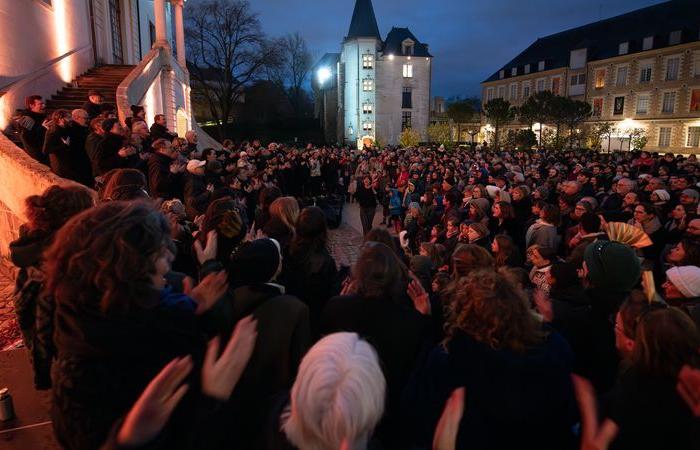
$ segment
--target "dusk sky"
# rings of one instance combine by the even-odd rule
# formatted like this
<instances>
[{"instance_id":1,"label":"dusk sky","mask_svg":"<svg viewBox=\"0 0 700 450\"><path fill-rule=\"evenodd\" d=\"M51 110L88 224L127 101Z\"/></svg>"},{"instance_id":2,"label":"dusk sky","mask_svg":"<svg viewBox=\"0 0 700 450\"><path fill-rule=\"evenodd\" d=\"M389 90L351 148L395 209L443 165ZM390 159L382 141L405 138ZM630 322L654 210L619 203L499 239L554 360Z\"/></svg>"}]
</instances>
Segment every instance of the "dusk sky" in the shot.
<instances>
[{"instance_id":1,"label":"dusk sky","mask_svg":"<svg viewBox=\"0 0 700 450\"><path fill-rule=\"evenodd\" d=\"M420 41L428 43L434 57L432 94L446 97L480 95L480 83L494 72L540 37L658 3L658 0L530 0L526 1L510 0L434 0L430 1L408 0L372 0L381 34L384 38L392 26L408 27ZM305 36L315 61L327 52L338 52L343 38L348 30L355 0L252 0L251 5L259 15L264 30L271 36L278 36L290 32L299 31Z\"/></svg>"}]
</instances>

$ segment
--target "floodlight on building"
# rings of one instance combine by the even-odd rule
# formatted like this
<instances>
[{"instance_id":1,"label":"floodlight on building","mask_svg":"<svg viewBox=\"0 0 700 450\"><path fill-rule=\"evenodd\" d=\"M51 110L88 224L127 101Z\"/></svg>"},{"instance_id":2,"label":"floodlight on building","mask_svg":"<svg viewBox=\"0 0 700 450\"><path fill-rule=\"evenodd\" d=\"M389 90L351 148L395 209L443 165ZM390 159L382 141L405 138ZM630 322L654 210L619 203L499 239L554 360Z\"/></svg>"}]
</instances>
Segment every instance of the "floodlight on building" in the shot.
<instances>
[{"instance_id":1,"label":"floodlight on building","mask_svg":"<svg viewBox=\"0 0 700 450\"><path fill-rule=\"evenodd\" d=\"M317 72L317 76L319 83L323 85L332 75L330 68L326 67L320 67Z\"/></svg>"},{"instance_id":2,"label":"floodlight on building","mask_svg":"<svg viewBox=\"0 0 700 450\"><path fill-rule=\"evenodd\" d=\"M389 60L393 60L394 59L394 55L393 54L389 54L388 57Z\"/></svg>"}]
</instances>

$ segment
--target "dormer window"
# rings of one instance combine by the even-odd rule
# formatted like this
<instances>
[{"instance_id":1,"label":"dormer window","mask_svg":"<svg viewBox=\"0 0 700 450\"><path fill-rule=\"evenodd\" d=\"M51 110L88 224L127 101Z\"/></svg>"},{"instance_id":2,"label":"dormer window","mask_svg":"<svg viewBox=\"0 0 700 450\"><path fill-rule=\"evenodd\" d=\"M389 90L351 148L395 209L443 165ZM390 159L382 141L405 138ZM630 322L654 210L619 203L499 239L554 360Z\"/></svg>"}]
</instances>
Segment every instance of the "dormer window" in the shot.
<instances>
[{"instance_id":1,"label":"dormer window","mask_svg":"<svg viewBox=\"0 0 700 450\"><path fill-rule=\"evenodd\" d=\"M619 55L623 55L628 54L629 50L629 42L623 42L619 44L619 49L618 53Z\"/></svg>"},{"instance_id":2,"label":"dormer window","mask_svg":"<svg viewBox=\"0 0 700 450\"><path fill-rule=\"evenodd\" d=\"M642 50L650 50L653 48L653 44L654 38L653 36L648 36L643 39L643 43Z\"/></svg>"},{"instance_id":3,"label":"dormer window","mask_svg":"<svg viewBox=\"0 0 700 450\"><path fill-rule=\"evenodd\" d=\"M414 41L410 39L407 39L402 42L402 54L406 56L412 56L414 53Z\"/></svg>"},{"instance_id":4,"label":"dormer window","mask_svg":"<svg viewBox=\"0 0 700 450\"><path fill-rule=\"evenodd\" d=\"M504 70L500 70L499 73L499 79L503 79L505 76L505 72Z\"/></svg>"},{"instance_id":5,"label":"dormer window","mask_svg":"<svg viewBox=\"0 0 700 450\"><path fill-rule=\"evenodd\" d=\"M513 67L511 70L511 76L513 77L517 75L517 67Z\"/></svg>"},{"instance_id":6,"label":"dormer window","mask_svg":"<svg viewBox=\"0 0 700 450\"><path fill-rule=\"evenodd\" d=\"M544 71L545 69L545 61L543 60L538 62L538 71Z\"/></svg>"},{"instance_id":7,"label":"dormer window","mask_svg":"<svg viewBox=\"0 0 700 450\"><path fill-rule=\"evenodd\" d=\"M681 43L682 30L677 30L671 32L669 38L669 45L677 45Z\"/></svg>"},{"instance_id":8,"label":"dormer window","mask_svg":"<svg viewBox=\"0 0 700 450\"><path fill-rule=\"evenodd\" d=\"M371 69L373 68L373 64L374 58L372 54L363 54L362 59L363 69Z\"/></svg>"},{"instance_id":9,"label":"dormer window","mask_svg":"<svg viewBox=\"0 0 700 450\"><path fill-rule=\"evenodd\" d=\"M525 74L529 74L530 72L531 65L530 64L526 64L524 67L524 72Z\"/></svg>"}]
</instances>

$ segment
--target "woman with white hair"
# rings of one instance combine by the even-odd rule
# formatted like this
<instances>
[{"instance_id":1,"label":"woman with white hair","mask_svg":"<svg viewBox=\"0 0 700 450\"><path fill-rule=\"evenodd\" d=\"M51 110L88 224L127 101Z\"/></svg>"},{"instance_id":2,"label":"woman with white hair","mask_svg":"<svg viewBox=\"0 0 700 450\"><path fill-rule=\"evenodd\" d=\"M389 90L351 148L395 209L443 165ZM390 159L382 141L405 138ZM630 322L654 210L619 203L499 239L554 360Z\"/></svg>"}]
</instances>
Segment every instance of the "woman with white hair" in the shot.
<instances>
[{"instance_id":1,"label":"woman with white hair","mask_svg":"<svg viewBox=\"0 0 700 450\"><path fill-rule=\"evenodd\" d=\"M314 450L339 450L343 444L349 449L358 450L367 448L375 427L383 416L386 385L377 354L372 346L355 333L341 332L327 335L312 347L302 360L297 377L290 394L290 400L279 417L282 435L272 448L276 450L285 449Z\"/></svg>"}]
</instances>

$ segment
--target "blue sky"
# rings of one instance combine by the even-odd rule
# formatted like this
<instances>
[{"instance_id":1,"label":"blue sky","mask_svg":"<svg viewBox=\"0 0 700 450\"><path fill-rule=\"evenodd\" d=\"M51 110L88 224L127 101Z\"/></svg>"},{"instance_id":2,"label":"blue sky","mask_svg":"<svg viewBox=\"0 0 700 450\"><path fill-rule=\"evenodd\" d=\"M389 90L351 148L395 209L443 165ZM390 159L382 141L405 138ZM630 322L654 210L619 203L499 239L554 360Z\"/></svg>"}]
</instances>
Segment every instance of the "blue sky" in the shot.
<instances>
[{"instance_id":1,"label":"blue sky","mask_svg":"<svg viewBox=\"0 0 700 450\"><path fill-rule=\"evenodd\" d=\"M428 43L434 57L433 72L433 95L450 96L471 96L480 94L480 83L539 37L658 3L658 0L489 0L432 0L428 1L408 0L372 0L381 35L385 36L392 26L409 27L420 41ZM327 52L338 52L342 40L348 29L355 0L250 0L253 10L258 13L265 32L274 37L297 31L304 35L315 60Z\"/></svg>"}]
</instances>

